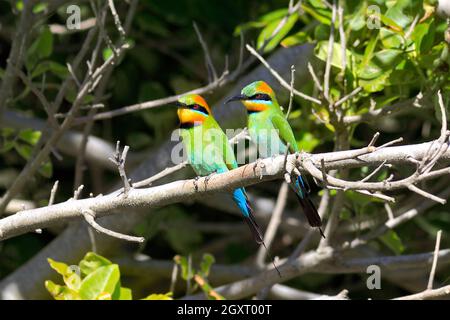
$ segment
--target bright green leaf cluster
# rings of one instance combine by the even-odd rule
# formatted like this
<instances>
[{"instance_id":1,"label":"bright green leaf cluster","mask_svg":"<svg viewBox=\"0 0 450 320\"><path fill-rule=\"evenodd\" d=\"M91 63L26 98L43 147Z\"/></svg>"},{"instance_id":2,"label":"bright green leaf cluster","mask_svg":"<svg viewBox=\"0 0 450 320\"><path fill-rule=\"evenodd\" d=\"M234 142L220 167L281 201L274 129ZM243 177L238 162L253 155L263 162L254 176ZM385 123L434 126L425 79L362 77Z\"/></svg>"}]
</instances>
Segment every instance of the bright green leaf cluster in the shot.
<instances>
[{"instance_id":1,"label":"bright green leaf cluster","mask_svg":"<svg viewBox=\"0 0 450 320\"><path fill-rule=\"evenodd\" d=\"M59 285L50 280L45 281L45 285L50 294L57 300L132 300L132 290L122 286L120 279L120 271L118 265L99 255L89 251L77 266L70 266L64 263L55 261L49 258L48 261L52 269L63 277L64 285ZM171 300L171 293L166 294L153 294L145 298L148 300Z\"/></svg>"}]
</instances>

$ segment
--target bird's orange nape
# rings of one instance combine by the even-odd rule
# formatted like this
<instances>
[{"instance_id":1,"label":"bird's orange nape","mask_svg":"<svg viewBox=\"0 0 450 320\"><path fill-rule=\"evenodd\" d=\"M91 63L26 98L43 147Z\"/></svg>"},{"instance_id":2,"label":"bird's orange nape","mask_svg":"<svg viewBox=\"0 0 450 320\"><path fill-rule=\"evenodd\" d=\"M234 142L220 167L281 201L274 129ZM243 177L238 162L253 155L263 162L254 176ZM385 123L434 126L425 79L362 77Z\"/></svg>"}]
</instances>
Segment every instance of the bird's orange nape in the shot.
<instances>
[{"instance_id":1,"label":"bird's orange nape","mask_svg":"<svg viewBox=\"0 0 450 320\"><path fill-rule=\"evenodd\" d=\"M210 115L211 113L211 111L209 106L202 96L198 95L193 95L193 99L196 104L198 104L203 107L207 110Z\"/></svg>"},{"instance_id":2,"label":"bird's orange nape","mask_svg":"<svg viewBox=\"0 0 450 320\"><path fill-rule=\"evenodd\" d=\"M273 91L271 87L265 82L261 81L262 82L259 82L256 88L257 93L258 92L261 92L266 93L270 95L273 94Z\"/></svg>"}]
</instances>

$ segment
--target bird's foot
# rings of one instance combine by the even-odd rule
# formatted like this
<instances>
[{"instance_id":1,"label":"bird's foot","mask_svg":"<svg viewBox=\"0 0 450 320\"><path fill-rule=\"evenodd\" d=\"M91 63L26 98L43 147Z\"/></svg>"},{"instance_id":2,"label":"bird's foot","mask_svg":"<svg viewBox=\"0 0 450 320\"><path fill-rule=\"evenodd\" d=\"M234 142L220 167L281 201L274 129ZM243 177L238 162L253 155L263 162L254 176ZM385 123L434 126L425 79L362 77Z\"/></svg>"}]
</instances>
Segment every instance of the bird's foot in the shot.
<instances>
[{"instance_id":1,"label":"bird's foot","mask_svg":"<svg viewBox=\"0 0 450 320\"><path fill-rule=\"evenodd\" d=\"M295 158L289 158L289 156L286 160L285 167L285 171L284 178L285 180L289 185L292 181L292 176L300 176L301 174L296 165L297 165L297 159Z\"/></svg>"},{"instance_id":2,"label":"bird's foot","mask_svg":"<svg viewBox=\"0 0 450 320\"><path fill-rule=\"evenodd\" d=\"M197 192L199 188L198 187L198 181L201 177L200 176L196 176L193 181L193 184L196 192Z\"/></svg>"},{"instance_id":3,"label":"bird's foot","mask_svg":"<svg viewBox=\"0 0 450 320\"><path fill-rule=\"evenodd\" d=\"M205 190L206 190L209 180L215 175L217 174L217 171L215 171L209 174L209 175L205 177L204 182L205 186Z\"/></svg>"},{"instance_id":4,"label":"bird's foot","mask_svg":"<svg viewBox=\"0 0 450 320\"><path fill-rule=\"evenodd\" d=\"M257 174L256 171L258 167L262 169L266 167L265 166L264 162L260 159L258 158L253 166L253 172L255 176ZM260 180L262 180L263 176L263 170L260 170L259 175Z\"/></svg>"}]
</instances>

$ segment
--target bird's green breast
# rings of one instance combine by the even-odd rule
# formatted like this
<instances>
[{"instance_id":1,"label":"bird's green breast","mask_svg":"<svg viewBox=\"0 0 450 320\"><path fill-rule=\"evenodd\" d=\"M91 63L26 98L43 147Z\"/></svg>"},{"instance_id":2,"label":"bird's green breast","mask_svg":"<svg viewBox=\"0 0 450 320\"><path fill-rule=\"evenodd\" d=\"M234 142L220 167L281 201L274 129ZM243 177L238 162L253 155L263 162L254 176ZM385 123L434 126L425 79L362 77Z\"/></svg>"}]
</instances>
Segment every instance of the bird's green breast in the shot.
<instances>
[{"instance_id":1,"label":"bird's green breast","mask_svg":"<svg viewBox=\"0 0 450 320\"><path fill-rule=\"evenodd\" d=\"M274 114L274 112L270 110L260 112L256 113L249 114L248 125L249 133L253 142L257 145L259 157L265 158L280 154L284 154L286 151L286 146L280 138L279 136L279 132L274 126L271 118Z\"/></svg>"},{"instance_id":2,"label":"bird's green breast","mask_svg":"<svg viewBox=\"0 0 450 320\"><path fill-rule=\"evenodd\" d=\"M186 156L188 161L198 175L207 175L216 172L223 172L228 170L227 162L230 167L237 167L233 151L229 145L227 137L215 121L214 119L208 118L202 125L198 125L188 129L181 129L181 135Z\"/></svg>"}]
</instances>

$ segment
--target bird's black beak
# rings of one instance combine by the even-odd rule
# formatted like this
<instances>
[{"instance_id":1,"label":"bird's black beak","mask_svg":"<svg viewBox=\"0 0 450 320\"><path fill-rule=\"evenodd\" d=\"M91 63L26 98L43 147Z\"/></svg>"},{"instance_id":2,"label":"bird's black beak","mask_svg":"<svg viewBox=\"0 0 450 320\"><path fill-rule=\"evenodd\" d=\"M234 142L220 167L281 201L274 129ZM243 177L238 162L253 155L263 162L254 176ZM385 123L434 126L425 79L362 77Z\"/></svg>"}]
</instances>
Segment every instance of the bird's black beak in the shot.
<instances>
[{"instance_id":1,"label":"bird's black beak","mask_svg":"<svg viewBox=\"0 0 450 320\"><path fill-rule=\"evenodd\" d=\"M248 97L242 94L238 95L237 95L230 98L225 102L227 104L233 101L237 101L246 100L248 99Z\"/></svg>"},{"instance_id":2,"label":"bird's black beak","mask_svg":"<svg viewBox=\"0 0 450 320\"><path fill-rule=\"evenodd\" d=\"M178 101L176 101L175 104L176 107L179 108L187 108L187 105Z\"/></svg>"}]
</instances>

